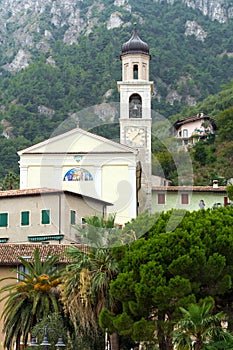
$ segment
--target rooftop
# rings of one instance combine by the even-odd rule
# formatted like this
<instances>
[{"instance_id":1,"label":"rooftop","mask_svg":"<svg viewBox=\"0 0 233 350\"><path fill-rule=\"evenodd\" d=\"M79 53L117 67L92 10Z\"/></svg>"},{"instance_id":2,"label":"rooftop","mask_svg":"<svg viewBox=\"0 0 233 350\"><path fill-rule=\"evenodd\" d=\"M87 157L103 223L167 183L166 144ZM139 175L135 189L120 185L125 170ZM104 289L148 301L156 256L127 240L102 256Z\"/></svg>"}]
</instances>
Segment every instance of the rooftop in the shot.
<instances>
[{"instance_id":1,"label":"rooftop","mask_svg":"<svg viewBox=\"0 0 233 350\"><path fill-rule=\"evenodd\" d=\"M56 254L60 255L60 263L67 263L68 259L65 254L65 252L68 247L75 246L80 250L84 252L88 252L89 248L87 246L79 244L70 245L68 244L58 244L54 245L50 244L49 245L37 244L12 244L4 243L0 245L0 265L17 265L21 263L18 257L22 257L30 259L33 257L34 251L37 248L39 248L41 258L48 256L48 252L51 255L56 255Z\"/></svg>"},{"instance_id":2,"label":"rooftop","mask_svg":"<svg viewBox=\"0 0 233 350\"><path fill-rule=\"evenodd\" d=\"M199 120L208 120L210 121L212 125L214 130L217 128L215 123L214 118L207 115L205 115L202 113L198 113L197 115L188 117L186 118L178 119L174 124L174 128L177 129L182 125L193 122Z\"/></svg>"},{"instance_id":3,"label":"rooftop","mask_svg":"<svg viewBox=\"0 0 233 350\"><path fill-rule=\"evenodd\" d=\"M66 190L55 189L47 188L36 188L32 189L20 189L12 190L0 191L0 199L2 198L6 198L28 196L50 195L55 194L60 194L60 195L64 194L68 194L82 198L89 198L95 201L101 202L105 205L113 205L112 203L104 201L99 198L83 195L82 194Z\"/></svg>"},{"instance_id":4,"label":"rooftop","mask_svg":"<svg viewBox=\"0 0 233 350\"><path fill-rule=\"evenodd\" d=\"M134 53L140 53L149 55L149 48L148 44L141 40L141 39L138 35L136 28L135 27L132 35L130 39L122 45L122 55Z\"/></svg>"},{"instance_id":5,"label":"rooftop","mask_svg":"<svg viewBox=\"0 0 233 350\"><path fill-rule=\"evenodd\" d=\"M216 187L210 186L153 186L152 189L154 191L161 191L176 192L180 191L197 192L226 192L226 186L220 186Z\"/></svg>"}]
</instances>

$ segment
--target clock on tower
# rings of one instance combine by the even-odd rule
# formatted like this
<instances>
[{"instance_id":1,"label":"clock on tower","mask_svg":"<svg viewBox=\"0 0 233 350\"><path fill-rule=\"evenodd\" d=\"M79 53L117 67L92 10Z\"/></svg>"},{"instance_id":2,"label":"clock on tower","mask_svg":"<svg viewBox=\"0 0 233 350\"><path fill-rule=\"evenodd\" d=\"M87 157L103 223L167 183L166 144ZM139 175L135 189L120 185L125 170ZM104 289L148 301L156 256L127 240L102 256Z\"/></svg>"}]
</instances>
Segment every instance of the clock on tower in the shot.
<instances>
[{"instance_id":1,"label":"clock on tower","mask_svg":"<svg viewBox=\"0 0 233 350\"><path fill-rule=\"evenodd\" d=\"M146 135L145 129L140 127L135 127L131 126L133 127L126 127L126 132L125 134L126 138L125 143L131 146L140 147L145 147L146 139L145 137Z\"/></svg>"},{"instance_id":2,"label":"clock on tower","mask_svg":"<svg viewBox=\"0 0 233 350\"><path fill-rule=\"evenodd\" d=\"M151 210L151 122L151 95L153 91L153 82L149 81L149 63L151 58L148 45L140 39L135 27L133 33L129 40L122 45L121 62L122 60L122 81L117 82L120 95L120 142L138 150L138 163L141 170L141 177L138 182L137 197L138 212L142 212L146 210Z\"/></svg>"}]
</instances>

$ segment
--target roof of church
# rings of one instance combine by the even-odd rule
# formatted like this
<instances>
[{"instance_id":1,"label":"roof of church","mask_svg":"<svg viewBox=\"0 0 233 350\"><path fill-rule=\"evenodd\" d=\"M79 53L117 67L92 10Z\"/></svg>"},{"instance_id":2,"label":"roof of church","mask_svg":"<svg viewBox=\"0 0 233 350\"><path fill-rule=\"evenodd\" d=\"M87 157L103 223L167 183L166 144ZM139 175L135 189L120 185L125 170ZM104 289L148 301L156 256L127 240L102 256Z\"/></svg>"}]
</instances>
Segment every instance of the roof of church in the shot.
<instances>
[{"instance_id":1,"label":"roof of church","mask_svg":"<svg viewBox=\"0 0 233 350\"><path fill-rule=\"evenodd\" d=\"M26 154L56 154L60 155L65 154L111 154L116 153L133 154L137 154L138 152L137 150L127 145L122 144L93 133L77 127L73 129L61 134L52 137L39 143L17 152L19 156ZM72 145L74 141L70 141L70 136L80 141L82 136L87 136L91 139L95 140L103 145L103 147L99 146L95 148L88 148L87 142L85 145L79 146L74 150L72 152L69 148L70 142ZM60 142L55 151L49 147L56 142L61 140L66 139L64 148Z\"/></svg>"},{"instance_id":2,"label":"roof of church","mask_svg":"<svg viewBox=\"0 0 233 350\"><path fill-rule=\"evenodd\" d=\"M126 42L122 45L122 55L132 53L141 53L150 55L149 54L149 48L148 44L141 40L137 33L137 31L135 27L131 38Z\"/></svg>"}]
</instances>

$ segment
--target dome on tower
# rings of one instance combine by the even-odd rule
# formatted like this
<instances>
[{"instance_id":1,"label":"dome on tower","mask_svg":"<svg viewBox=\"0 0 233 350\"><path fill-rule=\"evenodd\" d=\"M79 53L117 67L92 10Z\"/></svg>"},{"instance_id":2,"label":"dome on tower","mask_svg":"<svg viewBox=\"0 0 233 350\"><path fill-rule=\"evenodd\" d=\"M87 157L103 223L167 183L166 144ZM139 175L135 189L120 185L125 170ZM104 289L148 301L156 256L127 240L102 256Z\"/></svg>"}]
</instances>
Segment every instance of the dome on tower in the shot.
<instances>
[{"instance_id":1,"label":"dome on tower","mask_svg":"<svg viewBox=\"0 0 233 350\"><path fill-rule=\"evenodd\" d=\"M135 27L132 36L127 42L122 45L122 55L132 53L141 53L150 55L149 54L149 48L148 44L141 40L137 33L137 31Z\"/></svg>"}]
</instances>

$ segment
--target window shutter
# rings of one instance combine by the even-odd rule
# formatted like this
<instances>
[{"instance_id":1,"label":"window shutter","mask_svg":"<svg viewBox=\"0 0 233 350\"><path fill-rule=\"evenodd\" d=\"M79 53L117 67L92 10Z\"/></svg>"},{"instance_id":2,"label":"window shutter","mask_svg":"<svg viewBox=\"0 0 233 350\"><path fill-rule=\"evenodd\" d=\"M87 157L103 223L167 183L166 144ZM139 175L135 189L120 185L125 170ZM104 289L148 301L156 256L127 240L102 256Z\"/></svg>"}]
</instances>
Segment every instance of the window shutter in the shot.
<instances>
[{"instance_id":1,"label":"window shutter","mask_svg":"<svg viewBox=\"0 0 233 350\"><path fill-rule=\"evenodd\" d=\"M165 193L159 193L158 196L158 204L165 204Z\"/></svg>"},{"instance_id":2,"label":"window shutter","mask_svg":"<svg viewBox=\"0 0 233 350\"><path fill-rule=\"evenodd\" d=\"M42 210L42 224L50 224L50 210Z\"/></svg>"},{"instance_id":3,"label":"window shutter","mask_svg":"<svg viewBox=\"0 0 233 350\"><path fill-rule=\"evenodd\" d=\"M71 225L75 225L76 223L76 212L73 210L71 210L70 213L70 218L71 220L70 221Z\"/></svg>"},{"instance_id":4,"label":"window shutter","mask_svg":"<svg viewBox=\"0 0 233 350\"><path fill-rule=\"evenodd\" d=\"M0 227L7 227L8 225L8 213L1 213L0 216Z\"/></svg>"},{"instance_id":5,"label":"window shutter","mask_svg":"<svg viewBox=\"0 0 233 350\"><path fill-rule=\"evenodd\" d=\"M29 225L29 211L23 211L25 212L21 212L21 225L24 226Z\"/></svg>"},{"instance_id":6,"label":"window shutter","mask_svg":"<svg viewBox=\"0 0 233 350\"><path fill-rule=\"evenodd\" d=\"M188 205L189 203L189 195L187 194L181 194L181 204L185 204Z\"/></svg>"}]
</instances>

